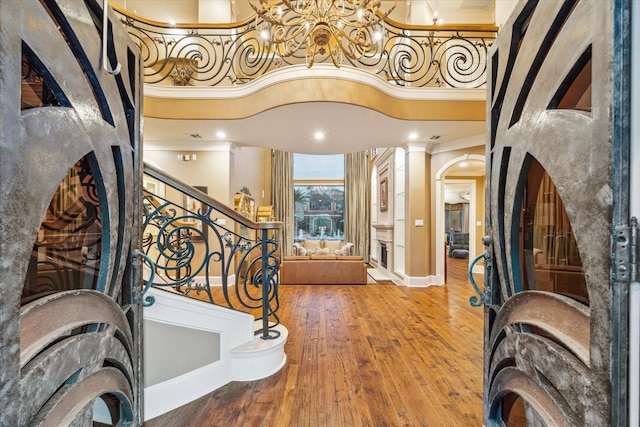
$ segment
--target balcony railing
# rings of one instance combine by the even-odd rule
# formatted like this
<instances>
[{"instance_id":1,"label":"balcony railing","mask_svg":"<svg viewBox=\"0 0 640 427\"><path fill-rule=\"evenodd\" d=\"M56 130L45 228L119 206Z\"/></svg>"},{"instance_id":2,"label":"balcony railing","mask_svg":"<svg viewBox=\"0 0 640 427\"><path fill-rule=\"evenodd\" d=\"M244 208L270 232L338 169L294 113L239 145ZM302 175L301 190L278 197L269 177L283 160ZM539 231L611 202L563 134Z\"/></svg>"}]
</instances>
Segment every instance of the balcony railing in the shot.
<instances>
[{"instance_id":1,"label":"balcony railing","mask_svg":"<svg viewBox=\"0 0 640 427\"><path fill-rule=\"evenodd\" d=\"M255 222L214 199L145 163L144 170L146 186L143 192L143 253L139 255L143 259L146 285L139 299L143 305L153 305L153 298L143 296L150 286L162 288L214 304L249 313L262 321L262 328L257 331L266 339L275 337L280 334L273 328L280 323L277 315L278 305L279 266L278 235L283 223L277 222Z\"/></svg>"},{"instance_id":2,"label":"balcony railing","mask_svg":"<svg viewBox=\"0 0 640 427\"><path fill-rule=\"evenodd\" d=\"M291 65L306 64L304 44L294 55L286 57L279 55L286 49L279 44L263 39L257 29L262 26L262 22L254 17L240 22L228 24L204 24L172 25L148 20L114 7L121 16L122 22L141 49L144 62L144 83L187 86L230 86L244 84L272 71ZM478 88L486 84L487 52L497 35L497 27L490 25L446 25L422 26L406 25L387 19L384 23L383 37L357 60L345 57L343 66L358 68L379 76L391 84L402 86L424 87ZM315 59L315 62L331 62L330 55Z\"/></svg>"}]
</instances>

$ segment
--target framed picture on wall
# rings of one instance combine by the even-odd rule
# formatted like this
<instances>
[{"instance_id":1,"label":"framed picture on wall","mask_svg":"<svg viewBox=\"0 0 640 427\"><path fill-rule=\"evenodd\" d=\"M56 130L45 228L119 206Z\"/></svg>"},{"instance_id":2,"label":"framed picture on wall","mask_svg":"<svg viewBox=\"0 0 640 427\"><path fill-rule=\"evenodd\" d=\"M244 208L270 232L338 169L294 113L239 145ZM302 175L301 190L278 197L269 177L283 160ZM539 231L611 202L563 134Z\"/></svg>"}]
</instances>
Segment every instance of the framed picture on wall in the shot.
<instances>
[{"instance_id":1,"label":"framed picture on wall","mask_svg":"<svg viewBox=\"0 0 640 427\"><path fill-rule=\"evenodd\" d=\"M388 178L383 178L380 182L380 200L379 198L380 210L382 212L387 211L388 207Z\"/></svg>"},{"instance_id":2,"label":"framed picture on wall","mask_svg":"<svg viewBox=\"0 0 640 427\"><path fill-rule=\"evenodd\" d=\"M183 215L203 214L205 213L203 209L203 204L199 201L185 194L183 196L183 205L185 208ZM183 221L186 223L191 224L198 228L202 230L202 235L198 234L194 234L192 238L194 240L203 240L203 235L206 235L207 231L206 227L201 220L193 218L188 218ZM208 193L208 186L193 186L197 189L206 194Z\"/></svg>"}]
</instances>

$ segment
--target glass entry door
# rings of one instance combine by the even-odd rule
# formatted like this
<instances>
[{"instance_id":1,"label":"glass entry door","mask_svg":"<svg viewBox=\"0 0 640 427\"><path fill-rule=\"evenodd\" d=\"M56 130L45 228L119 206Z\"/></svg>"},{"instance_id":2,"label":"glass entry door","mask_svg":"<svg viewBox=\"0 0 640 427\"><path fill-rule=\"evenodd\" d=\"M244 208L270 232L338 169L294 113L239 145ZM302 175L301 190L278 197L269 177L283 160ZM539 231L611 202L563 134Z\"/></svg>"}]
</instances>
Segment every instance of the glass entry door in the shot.
<instances>
[{"instance_id":1,"label":"glass entry door","mask_svg":"<svg viewBox=\"0 0 640 427\"><path fill-rule=\"evenodd\" d=\"M611 112L620 107L614 85L620 33L614 33L614 15L619 14L621 1L568 0L564 1L521 1L492 47L488 94L489 140L487 149L488 169L487 224L490 240L485 280L485 369L484 414L486 425L532 426L547 425L624 425L626 377L626 298L612 273L612 238L617 226L615 220L624 204L624 177L616 171L624 170L627 159L616 155L622 142L613 131L628 111L621 109L618 118Z\"/></svg>"},{"instance_id":2,"label":"glass entry door","mask_svg":"<svg viewBox=\"0 0 640 427\"><path fill-rule=\"evenodd\" d=\"M133 262L140 243L140 159L141 73L137 48L111 10L106 30L100 1L25 0L1 2L0 24L4 33L0 93L2 108L0 127L0 351L2 362L0 377L0 424L16 426L37 425L141 425L140 335L141 309L136 303L137 273ZM101 52L107 56L103 64Z\"/></svg>"}]
</instances>

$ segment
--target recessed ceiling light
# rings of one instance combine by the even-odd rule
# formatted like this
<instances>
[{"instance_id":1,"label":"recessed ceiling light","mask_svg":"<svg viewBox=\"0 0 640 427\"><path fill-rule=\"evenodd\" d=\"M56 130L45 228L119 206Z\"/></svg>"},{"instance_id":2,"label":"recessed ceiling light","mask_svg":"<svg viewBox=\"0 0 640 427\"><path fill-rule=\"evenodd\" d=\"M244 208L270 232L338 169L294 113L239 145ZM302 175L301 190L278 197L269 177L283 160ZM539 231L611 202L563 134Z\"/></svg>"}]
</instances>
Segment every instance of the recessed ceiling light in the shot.
<instances>
[{"instance_id":1,"label":"recessed ceiling light","mask_svg":"<svg viewBox=\"0 0 640 427\"><path fill-rule=\"evenodd\" d=\"M171 26L175 26L176 24L175 20L171 19L170 21L169 19L169 23Z\"/></svg>"},{"instance_id":2,"label":"recessed ceiling light","mask_svg":"<svg viewBox=\"0 0 640 427\"><path fill-rule=\"evenodd\" d=\"M325 135L324 134L324 133L320 131L316 131L314 135L314 139L318 140L323 140Z\"/></svg>"},{"instance_id":3,"label":"recessed ceiling light","mask_svg":"<svg viewBox=\"0 0 640 427\"><path fill-rule=\"evenodd\" d=\"M468 162L463 161L464 162L462 162L458 165L461 167L466 167L468 166Z\"/></svg>"},{"instance_id":4,"label":"recessed ceiling light","mask_svg":"<svg viewBox=\"0 0 640 427\"><path fill-rule=\"evenodd\" d=\"M221 131L217 131L216 134L217 137L220 138L226 138L226 136L227 136L225 132Z\"/></svg>"},{"instance_id":5,"label":"recessed ceiling light","mask_svg":"<svg viewBox=\"0 0 640 427\"><path fill-rule=\"evenodd\" d=\"M412 140L416 140L418 138L418 134L415 132L411 132L408 136L409 139Z\"/></svg>"}]
</instances>

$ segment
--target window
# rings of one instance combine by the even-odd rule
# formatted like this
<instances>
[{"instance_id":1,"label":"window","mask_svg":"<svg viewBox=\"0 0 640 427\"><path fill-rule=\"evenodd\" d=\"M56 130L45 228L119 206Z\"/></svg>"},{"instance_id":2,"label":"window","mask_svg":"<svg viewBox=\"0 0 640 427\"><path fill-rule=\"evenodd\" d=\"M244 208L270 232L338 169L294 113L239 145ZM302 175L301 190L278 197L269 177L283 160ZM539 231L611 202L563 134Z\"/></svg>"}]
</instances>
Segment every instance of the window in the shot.
<instances>
[{"instance_id":1,"label":"window","mask_svg":"<svg viewBox=\"0 0 640 427\"><path fill-rule=\"evenodd\" d=\"M344 203L345 199L344 182L344 155L316 155L294 154L294 227L295 233L294 240L299 241L307 239L342 239L344 235Z\"/></svg>"}]
</instances>

